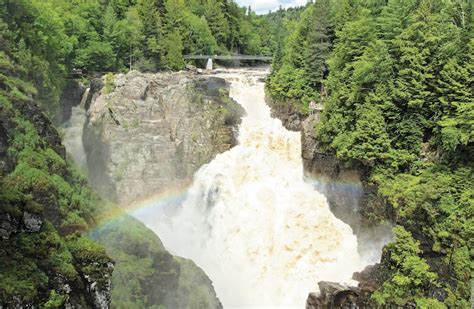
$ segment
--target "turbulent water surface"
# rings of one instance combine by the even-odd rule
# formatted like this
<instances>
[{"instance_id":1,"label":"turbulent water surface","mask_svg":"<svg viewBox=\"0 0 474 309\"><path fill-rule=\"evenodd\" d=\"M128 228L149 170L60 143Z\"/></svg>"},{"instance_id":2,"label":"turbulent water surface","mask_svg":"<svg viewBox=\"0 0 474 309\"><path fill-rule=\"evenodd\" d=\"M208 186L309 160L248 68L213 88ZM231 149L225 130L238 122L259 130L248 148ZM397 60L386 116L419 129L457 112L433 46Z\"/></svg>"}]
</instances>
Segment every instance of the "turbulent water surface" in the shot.
<instances>
[{"instance_id":1,"label":"turbulent water surface","mask_svg":"<svg viewBox=\"0 0 474 309\"><path fill-rule=\"evenodd\" d=\"M269 108L265 103L263 78L267 72L255 70L251 71L228 71L217 74L231 83L231 97L244 107L247 113L239 129L239 142L237 146L220 155L199 170L184 202L168 223L161 221L150 225L158 233L167 248L175 254L190 258L203 268L213 281L217 293L225 307L252 307L272 306L303 307L308 293L317 290L317 282L321 280L338 281L349 281L353 272L362 268L357 249L357 240L350 227L335 217L330 211L326 198L303 180L300 133L287 131L279 120L271 118Z\"/></svg>"}]
</instances>

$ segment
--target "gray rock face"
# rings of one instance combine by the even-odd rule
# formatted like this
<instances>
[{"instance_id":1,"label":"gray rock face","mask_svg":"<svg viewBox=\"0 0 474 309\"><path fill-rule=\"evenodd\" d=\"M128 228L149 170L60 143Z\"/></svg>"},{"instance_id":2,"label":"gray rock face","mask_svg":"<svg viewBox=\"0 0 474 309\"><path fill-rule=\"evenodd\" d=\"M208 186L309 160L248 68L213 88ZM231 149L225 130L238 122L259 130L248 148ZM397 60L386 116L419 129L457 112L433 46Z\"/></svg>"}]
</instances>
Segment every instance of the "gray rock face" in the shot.
<instances>
[{"instance_id":1,"label":"gray rock face","mask_svg":"<svg viewBox=\"0 0 474 309\"><path fill-rule=\"evenodd\" d=\"M358 298L360 293L359 288L342 285L338 283L322 281L318 283L320 293L310 293L307 299L306 309L323 309L342 308L346 309L353 308L366 308L358 302Z\"/></svg>"},{"instance_id":2,"label":"gray rock face","mask_svg":"<svg viewBox=\"0 0 474 309\"><path fill-rule=\"evenodd\" d=\"M24 212L23 217L24 228L26 232L38 232L41 228L43 222L41 216L27 212Z\"/></svg>"},{"instance_id":3,"label":"gray rock face","mask_svg":"<svg viewBox=\"0 0 474 309\"><path fill-rule=\"evenodd\" d=\"M360 213L361 205L365 203L365 195L370 192L364 187L362 182L363 176L361 172L353 169L345 168L338 160L335 154L323 148L317 138L315 127L319 122L322 109L316 109L312 115L303 115L297 111L289 104L275 101L267 97L267 103L272 109L272 116L280 119L285 127L289 130L301 132L302 154L303 164L305 175L315 186L315 188L326 196L330 204L332 212L340 219L350 225L356 234L359 234L362 219Z\"/></svg>"},{"instance_id":4,"label":"gray rock face","mask_svg":"<svg viewBox=\"0 0 474 309\"><path fill-rule=\"evenodd\" d=\"M113 82L107 80L101 91L93 95L88 113L84 139L90 183L100 192L110 199L123 205L159 193L163 188L178 187L188 184L194 173L199 167L208 162L217 154L230 148L235 142L236 129L241 120L243 109L228 97L228 86L224 80L213 77L199 76L184 72L174 73L144 74L133 71L125 75L121 74L114 76Z\"/></svg>"},{"instance_id":5,"label":"gray rock face","mask_svg":"<svg viewBox=\"0 0 474 309\"><path fill-rule=\"evenodd\" d=\"M59 104L59 108L56 115L56 123L60 124L64 122L71 117L71 111L72 107L78 105L86 89L79 80L68 80L68 81L61 95Z\"/></svg>"},{"instance_id":6,"label":"gray rock face","mask_svg":"<svg viewBox=\"0 0 474 309\"><path fill-rule=\"evenodd\" d=\"M369 185L362 169L350 169L337 159L336 154L324 148L319 141L314 127L319 123L322 109L318 106L310 116L301 115L288 104L284 104L267 99L268 103L272 109L272 115L280 119L287 129L301 132L302 156L306 180L311 184L328 199L331 210L334 215L349 225L358 238L359 251L363 260L377 262L376 254L381 252L383 245L391 238L391 225L376 225L367 218L366 214L373 211L372 205L375 188ZM306 308L370 308L370 294L381 284L377 277L380 272L379 266L370 266L363 272L355 274L354 278L362 283L357 288L340 285L336 283L319 282L321 294L310 293Z\"/></svg>"},{"instance_id":7,"label":"gray rock face","mask_svg":"<svg viewBox=\"0 0 474 309\"><path fill-rule=\"evenodd\" d=\"M3 239L9 239L10 236L18 232L19 220L9 214L5 213L0 213L0 238Z\"/></svg>"},{"instance_id":8,"label":"gray rock face","mask_svg":"<svg viewBox=\"0 0 474 309\"><path fill-rule=\"evenodd\" d=\"M105 283L100 284L88 275L83 275L88 283L87 288L90 293L91 298L94 305L94 308L98 308L103 309L109 308L111 293L111 276L114 266L111 262L107 264L108 272L103 279L101 278L102 281L105 281Z\"/></svg>"}]
</instances>

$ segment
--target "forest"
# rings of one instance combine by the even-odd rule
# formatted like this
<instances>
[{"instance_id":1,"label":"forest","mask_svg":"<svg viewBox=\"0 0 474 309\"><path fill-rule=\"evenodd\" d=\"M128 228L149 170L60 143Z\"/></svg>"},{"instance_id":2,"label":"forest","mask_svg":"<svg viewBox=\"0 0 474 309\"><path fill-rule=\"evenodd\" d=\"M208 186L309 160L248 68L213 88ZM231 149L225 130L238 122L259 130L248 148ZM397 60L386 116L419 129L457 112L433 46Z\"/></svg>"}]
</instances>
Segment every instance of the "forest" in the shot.
<instances>
[{"instance_id":1,"label":"forest","mask_svg":"<svg viewBox=\"0 0 474 309\"><path fill-rule=\"evenodd\" d=\"M17 239L5 240L0 249L0 262L7 271L0 272L0 300L14 307L17 295L22 295L22 303L58 308L65 301L51 273L51 268L68 280L77 280L79 271L99 279L111 274L103 266L110 262L103 247L83 234L111 207L90 189L84 176L65 158L58 133L46 131L44 124L55 118L61 93L73 69L83 70L85 79L109 72L181 70L185 67L184 54L252 54L273 56L271 72L266 82L266 92L272 104L289 107L304 118L310 114L309 103L313 101L324 106L320 121L313 125L319 141L327 152L335 154L342 165L364 172L366 185L377 188L364 214L372 221L393 221L395 241L384 247L380 287L370 297L376 306L413 305L426 308L468 308L474 264L474 6L471 0L317 0L301 8L281 10L261 16L231 0L0 0L0 118L5 125L0 132L0 154L8 159L0 161L0 213L13 219L22 215L18 208L35 214L52 212L47 205L54 204L56 211L39 234L26 234ZM32 99L39 109L29 107Z\"/></svg>"},{"instance_id":2,"label":"forest","mask_svg":"<svg viewBox=\"0 0 474 309\"><path fill-rule=\"evenodd\" d=\"M111 72L127 72L130 68L142 71L175 70L183 69L185 65L183 54L231 54L235 53L263 55L271 55L282 43L285 33L281 27L288 27L281 17L266 18L257 15L250 7L246 8L238 6L234 1L224 0L109 0L75 0L71 1L59 0L38 1L34 0L2 0L0 9L1 19L1 49L13 61L27 70L28 80L32 81L36 89L35 97L45 110L52 115L57 107L58 97L70 73L78 69L90 76Z\"/></svg>"},{"instance_id":3,"label":"forest","mask_svg":"<svg viewBox=\"0 0 474 309\"><path fill-rule=\"evenodd\" d=\"M377 195L372 201L368 215L375 220L384 220L388 217L396 223L394 230L396 241L384 248L386 274L383 285L371 296L378 305L415 303L419 307L469 307L470 285L473 270L474 206L474 19L473 1L392 0L388 1L320 0L303 11L299 22L286 40L284 53L275 59L267 85L268 94L277 104L289 106L302 115L309 115L309 102L314 101L323 105L321 120L314 124L318 139L326 150L335 154L344 165L365 172L367 184L377 187ZM434 299L441 294L444 304ZM383 214L389 209L390 215Z\"/></svg>"}]
</instances>

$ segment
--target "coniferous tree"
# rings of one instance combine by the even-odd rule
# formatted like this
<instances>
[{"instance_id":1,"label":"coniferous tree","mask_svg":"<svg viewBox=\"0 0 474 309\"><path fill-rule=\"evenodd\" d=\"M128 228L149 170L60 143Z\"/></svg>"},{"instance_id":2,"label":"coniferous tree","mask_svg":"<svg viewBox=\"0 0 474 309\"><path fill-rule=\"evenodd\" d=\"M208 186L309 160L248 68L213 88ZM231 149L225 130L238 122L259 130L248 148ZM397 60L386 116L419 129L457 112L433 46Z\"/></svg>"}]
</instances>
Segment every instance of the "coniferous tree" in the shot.
<instances>
[{"instance_id":1,"label":"coniferous tree","mask_svg":"<svg viewBox=\"0 0 474 309\"><path fill-rule=\"evenodd\" d=\"M310 87L323 91L322 86L322 81L327 73L327 68L326 61L329 55L331 49L332 33L332 27L330 13L330 0L318 0L314 5L313 13L311 17L310 24L307 36L307 40L305 54L305 66L306 78Z\"/></svg>"},{"instance_id":2,"label":"coniferous tree","mask_svg":"<svg viewBox=\"0 0 474 309\"><path fill-rule=\"evenodd\" d=\"M135 7L131 7L126 13L125 19L120 20L115 24L114 35L117 41L119 48L117 55L119 61L130 70L134 68L134 64L143 57L140 49L140 45L143 41L142 32L142 25L137 11Z\"/></svg>"},{"instance_id":3,"label":"coniferous tree","mask_svg":"<svg viewBox=\"0 0 474 309\"><path fill-rule=\"evenodd\" d=\"M160 8L156 0L139 0L137 4L137 10L141 20L142 24L142 35L145 41L144 44L144 56L152 61L153 66L158 67L160 62L161 52L161 48L160 43L162 36L162 26L160 12Z\"/></svg>"},{"instance_id":4,"label":"coniferous tree","mask_svg":"<svg viewBox=\"0 0 474 309\"><path fill-rule=\"evenodd\" d=\"M472 147L472 143L474 143L474 39L471 39L465 56L461 60L459 57L449 60L440 73L438 82L439 99L443 112L443 116L439 123L440 127L441 147L446 152L451 153L457 150L464 149L464 156L468 157L473 154L474 147ZM470 143L471 147L467 147Z\"/></svg>"},{"instance_id":5,"label":"coniferous tree","mask_svg":"<svg viewBox=\"0 0 474 309\"><path fill-rule=\"evenodd\" d=\"M223 9L223 3L219 0L207 0L205 6L204 5L205 11L205 17L211 31L216 39L217 43L222 47L226 48L227 39L227 35L229 32L229 26L224 14Z\"/></svg>"},{"instance_id":6,"label":"coniferous tree","mask_svg":"<svg viewBox=\"0 0 474 309\"><path fill-rule=\"evenodd\" d=\"M184 61L182 55L183 48L182 39L180 34L178 30L174 30L173 32L167 33L163 40L163 59L165 64L167 68L175 70L183 69L184 65Z\"/></svg>"}]
</instances>

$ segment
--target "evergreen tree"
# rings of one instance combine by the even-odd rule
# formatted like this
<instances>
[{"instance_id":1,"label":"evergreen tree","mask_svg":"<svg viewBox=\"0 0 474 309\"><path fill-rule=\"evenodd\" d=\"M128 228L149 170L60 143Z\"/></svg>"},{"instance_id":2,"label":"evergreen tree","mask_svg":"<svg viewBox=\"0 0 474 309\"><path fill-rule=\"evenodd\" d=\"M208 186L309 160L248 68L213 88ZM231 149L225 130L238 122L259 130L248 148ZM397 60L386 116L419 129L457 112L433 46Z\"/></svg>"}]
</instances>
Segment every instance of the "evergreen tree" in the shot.
<instances>
[{"instance_id":1,"label":"evergreen tree","mask_svg":"<svg viewBox=\"0 0 474 309\"><path fill-rule=\"evenodd\" d=\"M160 43L162 36L162 26L160 12L160 8L156 0L139 0L137 4L137 10L141 20L142 26L142 35L145 41L144 44L144 56L151 61L153 65L156 69L159 66L161 54L161 48Z\"/></svg>"},{"instance_id":2,"label":"evergreen tree","mask_svg":"<svg viewBox=\"0 0 474 309\"><path fill-rule=\"evenodd\" d=\"M163 61L167 68L175 70L183 69L184 65L184 61L182 55L183 50L183 46L181 36L178 30L174 30L173 32L167 33L163 40Z\"/></svg>"},{"instance_id":3,"label":"evergreen tree","mask_svg":"<svg viewBox=\"0 0 474 309\"><path fill-rule=\"evenodd\" d=\"M104 18L104 24L103 28L104 38L108 41L112 42L114 40L113 35L114 27L117 20L116 14L113 6L110 2L105 9Z\"/></svg>"},{"instance_id":4,"label":"evergreen tree","mask_svg":"<svg viewBox=\"0 0 474 309\"><path fill-rule=\"evenodd\" d=\"M443 111L443 116L439 123L441 127L440 136L441 138L440 145L443 150L449 153L456 151L461 151L466 158L473 154L474 132L474 39L471 39L468 49L463 61L458 58L451 59L444 67L440 74L438 81L439 101ZM468 147L469 143L472 146Z\"/></svg>"},{"instance_id":5,"label":"evergreen tree","mask_svg":"<svg viewBox=\"0 0 474 309\"><path fill-rule=\"evenodd\" d=\"M320 0L315 3L310 22L310 25L307 36L307 43L305 49L305 66L306 78L310 87L323 91L322 86L322 81L327 73L326 61L329 55L331 48L331 33L333 33L330 16L330 0Z\"/></svg>"},{"instance_id":6,"label":"evergreen tree","mask_svg":"<svg viewBox=\"0 0 474 309\"><path fill-rule=\"evenodd\" d=\"M205 11L205 17L210 28L219 46L226 48L227 39L227 35L229 32L229 26L224 14L223 9L223 3L219 0L207 0L204 7Z\"/></svg>"},{"instance_id":7,"label":"evergreen tree","mask_svg":"<svg viewBox=\"0 0 474 309\"><path fill-rule=\"evenodd\" d=\"M133 69L135 63L143 57L140 48L142 40L143 42L141 20L135 7L131 7L126 13L126 18L121 20L116 23L114 31L114 36L116 39L118 46L117 60L130 70Z\"/></svg>"}]
</instances>

